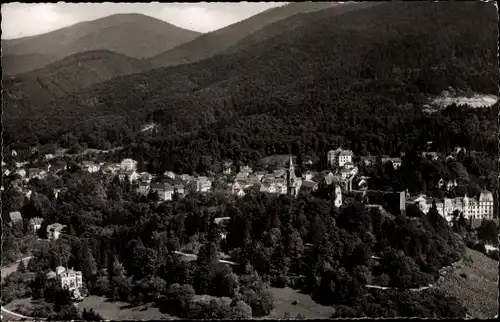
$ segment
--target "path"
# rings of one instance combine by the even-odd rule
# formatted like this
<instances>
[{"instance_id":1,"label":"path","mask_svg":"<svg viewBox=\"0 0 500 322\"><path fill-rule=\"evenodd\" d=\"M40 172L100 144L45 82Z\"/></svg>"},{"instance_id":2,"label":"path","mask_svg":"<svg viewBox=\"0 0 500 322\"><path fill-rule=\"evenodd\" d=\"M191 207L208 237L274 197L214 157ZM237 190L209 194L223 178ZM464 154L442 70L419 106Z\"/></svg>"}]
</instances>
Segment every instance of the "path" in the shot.
<instances>
[{"instance_id":1,"label":"path","mask_svg":"<svg viewBox=\"0 0 500 322\"><path fill-rule=\"evenodd\" d=\"M439 270L440 276L437 281L433 284L429 284L428 286L424 286L417 288L403 288L387 287L375 285L367 284L364 286L367 288L386 290L390 289L393 290L397 290L401 291L404 290L408 290L414 292L419 292L438 286L443 279L443 275L447 274L446 273L446 270L457 265L462 262L462 259L461 259L457 261L448 266L444 267ZM373 256L370 258L375 259L382 259L379 257Z\"/></svg>"},{"instance_id":2,"label":"path","mask_svg":"<svg viewBox=\"0 0 500 322\"><path fill-rule=\"evenodd\" d=\"M174 251L174 253L180 255L197 259L197 255L185 253L178 251ZM238 263L233 262L220 259L218 261L221 263L233 265L238 265Z\"/></svg>"}]
</instances>

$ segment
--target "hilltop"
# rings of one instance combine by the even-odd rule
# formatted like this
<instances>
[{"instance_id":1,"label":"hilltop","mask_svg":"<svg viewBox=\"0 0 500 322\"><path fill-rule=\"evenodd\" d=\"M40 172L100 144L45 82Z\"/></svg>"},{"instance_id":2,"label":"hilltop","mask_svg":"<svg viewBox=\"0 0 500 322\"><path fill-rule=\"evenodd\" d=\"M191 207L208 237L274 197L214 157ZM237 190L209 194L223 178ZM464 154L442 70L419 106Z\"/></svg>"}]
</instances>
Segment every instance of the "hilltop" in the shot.
<instances>
[{"instance_id":1,"label":"hilltop","mask_svg":"<svg viewBox=\"0 0 500 322\"><path fill-rule=\"evenodd\" d=\"M330 2L298 2L270 9L239 22L212 32L201 35L192 41L179 46L173 49L150 58L151 65L157 68L199 61L213 56L222 52L245 37L261 29L262 27L300 13L319 11L327 8L340 6L340 3Z\"/></svg>"},{"instance_id":2,"label":"hilltop","mask_svg":"<svg viewBox=\"0 0 500 322\"><path fill-rule=\"evenodd\" d=\"M40 69L27 73L15 76L5 77L3 81L3 85L4 93L3 98L6 106L11 107L6 109L8 114L17 114L20 118L29 110L29 106L36 104L47 104L54 99L73 93L97 83L105 81L117 76L140 72L146 62L109 51L100 50L102 51L91 51L75 54Z\"/></svg>"},{"instance_id":3,"label":"hilltop","mask_svg":"<svg viewBox=\"0 0 500 322\"><path fill-rule=\"evenodd\" d=\"M141 58L150 57L171 49L196 38L200 33L180 28L160 20L140 14L117 14L91 21L83 22L64 28L40 35L13 39L2 40L3 62L4 74L13 75L30 71L47 65L68 56L82 52L100 50L108 50L134 58Z\"/></svg>"}]
</instances>

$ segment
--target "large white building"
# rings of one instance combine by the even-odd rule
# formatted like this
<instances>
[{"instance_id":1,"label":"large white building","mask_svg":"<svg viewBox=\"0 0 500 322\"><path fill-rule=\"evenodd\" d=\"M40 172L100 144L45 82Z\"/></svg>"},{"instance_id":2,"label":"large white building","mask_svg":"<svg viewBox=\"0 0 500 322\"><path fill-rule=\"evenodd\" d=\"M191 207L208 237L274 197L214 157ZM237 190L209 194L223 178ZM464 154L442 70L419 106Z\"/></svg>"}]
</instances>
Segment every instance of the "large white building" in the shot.
<instances>
[{"instance_id":1,"label":"large white building","mask_svg":"<svg viewBox=\"0 0 500 322\"><path fill-rule=\"evenodd\" d=\"M329 166L334 167L342 167L347 163L352 163L353 153L351 150L343 150L342 148L338 148L335 150L330 150L327 155L328 161Z\"/></svg>"},{"instance_id":2,"label":"large white building","mask_svg":"<svg viewBox=\"0 0 500 322\"><path fill-rule=\"evenodd\" d=\"M62 266L58 266L55 271L51 271L47 274L47 278L51 279L54 278L58 279L60 283L62 288L70 291L75 297L79 297L80 293L80 289L82 289L83 285L82 271L75 271L72 269L67 269Z\"/></svg>"},{"instance_id":3,"label":"large white building","mask_svg":"<svg viewBox=\"0 0 500 322\"><path fill-rule=\"evenodd\" d=\"M124 159L120 164L120 168L123 170L128 171L132 171L137 169L137 166L138 162L132 159L128 158L129 159Z\"/></svg>"},{"instance_id":4,"label":"large white building","mask_svg":"<svg viewBox=\"0 0 500 322\"><path fill-rule=\"evenodd\" d=\"M454 198L446 198L443 200L435 200L436 204L437 210L441 216L445 217L447 221L451 221L453 219L452 215L455 210L463 214L466 219L492 219L494 214L494 207L493 194L488 191L482 191L478 200L467 196ZM414 201L422 212L427 214L431 208L433 199L429 198L424 195L417 197Z\"/></svg>"}]
</instances>

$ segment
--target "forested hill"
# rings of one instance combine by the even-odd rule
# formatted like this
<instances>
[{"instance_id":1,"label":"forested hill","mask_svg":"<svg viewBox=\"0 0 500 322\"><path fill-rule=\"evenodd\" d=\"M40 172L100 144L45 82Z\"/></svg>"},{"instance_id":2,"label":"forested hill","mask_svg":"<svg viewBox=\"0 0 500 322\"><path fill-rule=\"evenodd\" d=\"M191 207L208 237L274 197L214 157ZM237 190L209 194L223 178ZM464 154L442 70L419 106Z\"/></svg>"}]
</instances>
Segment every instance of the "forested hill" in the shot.
<instances>
[{"instance_id":1,"label":"forested hill","mask_svg":"<svg viewBox=\"0 0 500 322\"><path fill-rule=\"evenodd\" d=\"M209 154L218 157L237 152L243 156L253 153L268 154L283 152L290 142L304 142L306 150L317 152L329 145L345 142L357 152L393 152L431 139L443 146L465 143L478 149L496 149L496 116L494 109L471 111L476 116L447 112L430 128L428 117L420 111L429 95L439 93L450 86L465 92L497 93L498 76L497 49L497 14L494 5L482 2L391 2L330 17L321 12L303 14L301 18L311 22L257 44L248 50L229 55L220 55L204 61L122 77L100 84L74 96L66 96L46 106L31 106L29 115L18 119L4 112L5 138L8 142L22 141L30 144L58 140L65 144L85 141L91 146L108 143L120 145L138 139L135 134L145 122L153 120L161 126L154 142L161 142L164 135L170 136L168 142L175 146L173 138L196 130L202 134L189 137L185 149L170 150L167 154L174 158L198 160L200 155ZM104 116L116 121L97 123ZM465 126L471 117L479 122ZM72 125L83 120L89 121L79 126Z\"/></svg>"},{"instance_id":2,"label":"forested hill","mask_svg":"<svg viewBox=\"0 0 500 322\"><path fill-rule=\"evenodd\" d=\"M310 2L304 2L290 3L280 7L272 8L249 18L226 27L200 36L193 40L178 47L160 54L149 59L152 65L157 68L199 61L213 56L222 52L245 37L259 30L264 26L281 20L299 13L311 12L321 10L332 7L341 7L341 4L334 2Z\"/></svg>"},{"instance_id":3,"label":"forested hill","mask_svg":"<svg viewBox=\"0 0 500 322\"><path fill-rule=\"evenodd\" d=\"M8 76L3 79L4 101L8 115L17 115L21 117L29 111L29 106L47 104L54 99L73 93L97 83L105 81L117 76L141 72L147 62L116 53L102 50L100 51L91 51L75 54L40 69L27 73L14 76Z\"/></svg>"},{"instance_id":4,"label":"forested hill","mask_svg":"<svg viewBox=\"0 0 500 322\"><path fill-rule=\"evenodd\" d=\"M303 12L290 17L265 26L250 35L249 35L225 50L224 53L234 53L243 50L251 49L255 45L266 40L297 28L298 31L301 28L307 28L307 24L314 24L313 19L309 19L305 16L308 12ZM341 5L324 9L316 13L315 14L316 19L329 18L333 17L337 15L341 15L347 12L356 10L369 8L381 4L380 2L346 2Z\"/></svg>"},{"instance_id":5,"label":"forested hill","mask_svg":"<svg viewBox=\"0 0 500 322\"><path fill-rule=\"evenodd\" d=\"M139 58L150 57L171 49L196 38L200 33L180 28L155 18L139 14L117 14L95 20L83 22L47 33L39 35L14 39L2 39L2 55L4 74L13 75L26 72L43 67L65 57L81 52L99 50L110 50L130 57Z\"/></svg>"}]
</instances>

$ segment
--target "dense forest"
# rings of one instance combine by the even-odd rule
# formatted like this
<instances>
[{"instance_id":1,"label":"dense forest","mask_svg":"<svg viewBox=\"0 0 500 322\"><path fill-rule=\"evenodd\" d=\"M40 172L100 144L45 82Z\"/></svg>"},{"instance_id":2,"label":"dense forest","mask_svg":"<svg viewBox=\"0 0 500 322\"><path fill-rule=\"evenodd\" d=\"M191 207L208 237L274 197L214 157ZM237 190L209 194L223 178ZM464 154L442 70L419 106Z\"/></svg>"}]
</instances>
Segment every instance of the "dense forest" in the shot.
<instances>
[{"instance_id":1,"label":"dense forest","mask_svg":"<svg viewBox=\"0 0 500 322\"><path fill-rule=\"evenodd\" d=\"M303 25L270 38L244 51L214 57L204 61L117 78L73 95L67 96L43 106L29 100L16 108L20 111L30 111L19 116L7 94L5 102L5 139L8 144L35 144L59 141L64 147L71 143L87 143L89 147L123 145L138 141L181 148L176 142L187 140L200 147L181 152L181 159L188 159L188 151L201 155L215 144L248 157L250 153L279 153L299 136L304 145L317 141L317 146L306 148L306 152L322 153L321 146L343 141L357 153L366 152L391 154L421 145L430 140L437 144L436 149L444 150L458 144L493 153L496 149L496 106L482 110L451 107L437 114L427 115L421 111L428 99L451 86L465 95L473 93L496 93L498 80L496 15L490 4L479 2L438 2L431 5L424 3L387 3L330 17L321 11L302 15ZM160 124L154 135L147 135L139 131L143 125L150 122Z\"/></svg>"},{"instance_id":2,"label":"dense forest","mask_svg":"<svg viewBox=\"0 0 500 322\"><path fill-rule=\"evenodd\" d=\"M90 293L133 303L156 302L163 312L186 318L232 317L241 318L267 315L273 308L273 299L268 287L292 287L311 295L319 304L336 306L336 316L438 316L463 317L466 311L457 301L435 290L424 291L417 294L403 291L388 291L382 294L383 301L369 301L379 293L366 288L365 284L408 288L431 284L439 277L439 269L461 259L464 244L434 208L426 217L415 208L391 218L358 202L338 209L334 207L328 193L295 199L288 196L276 197L252 193L238 200L218 195L191 195L162 205L135 194L129 185L115 180L105 181L97 175L74 169L64 173L59 182L52 179L36 181L33 187L37 193L22 209L26 225L29 218L37 216L45 219L40 230L40 237L44 237L47 225L56 222L67 225L65 235L56 241L37 247L27 269L37 274L32 282L23 282L14 275L4 288L2 299L6 302L20 294L44 297L50 302L54 314L66 316L71 309L58 300L61 290L46 280L44 272L59 265L66 265L82 271L86 287ZM6 231L3 241L4 250L11 252L22 246L14 236L28 227L14 227ZM205 307L193 300L194 294L205 294L230 299L211 303ZM55 199L46 192L51 185L63 185L68 189ZM221 251L239 264L231 268L217 263ZM189 262L174 254L176 250L198 254L197 261ZM225 228L213 223L216 217L231 217ZM227 230L227 238L221 238L221 229ZM372 256L381 257L381 261L373 261ZM16 193L8 190L7 195Z\"/></svg>"}]
</instances>

